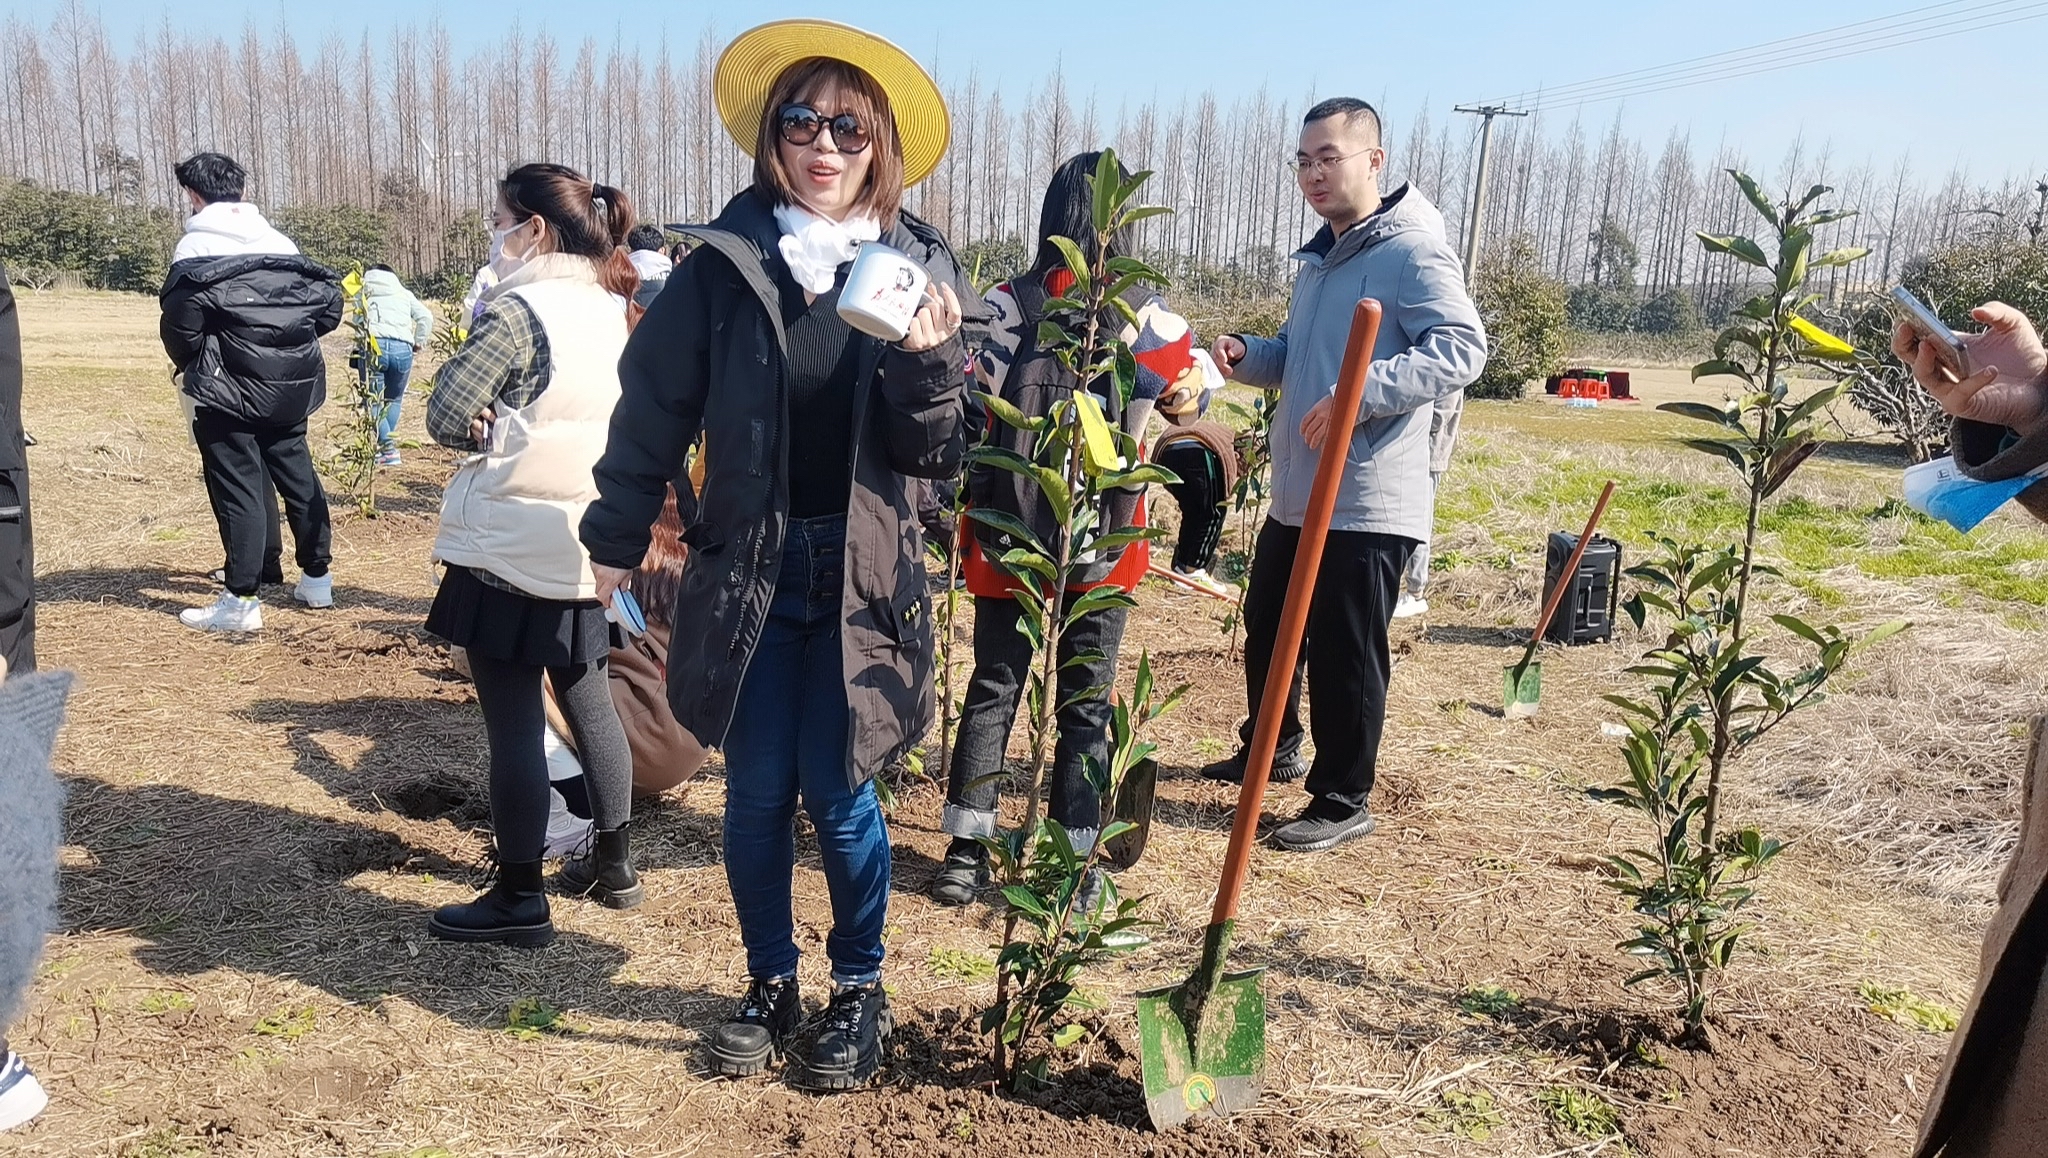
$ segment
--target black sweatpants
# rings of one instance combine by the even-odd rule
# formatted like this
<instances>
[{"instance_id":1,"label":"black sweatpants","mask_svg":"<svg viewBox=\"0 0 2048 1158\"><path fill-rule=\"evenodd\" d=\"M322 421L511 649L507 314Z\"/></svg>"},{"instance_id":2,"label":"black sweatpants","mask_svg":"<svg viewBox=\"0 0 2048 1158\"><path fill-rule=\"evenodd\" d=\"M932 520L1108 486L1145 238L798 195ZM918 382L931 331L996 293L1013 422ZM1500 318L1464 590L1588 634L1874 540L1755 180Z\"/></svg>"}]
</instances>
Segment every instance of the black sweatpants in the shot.
<instances>
[{"instance_id":1,"label":"black sweatpants","mask_svg":"<svg viewBox=\"0 0 2048 1158\"><path fill-rule=\"evenodd\" d=\"M1312 797L1327 797L1355 808L1363 806L1374 784L1391 667L1389 627L1404 569L1417 541L1394 535L1333 530L1328 534L1311 606L1300 660L1293 675L1277 748L1279 756L1299 751L1304 736L1298 713L1304 673L1314 690L1309 712L1316 754L1304 787ZM1261 527L1245 602L1247 696L1250 713L1239 731L1243 744L1249 747L1302 530L1270 519Z\"/></svg>"},{"instance_id":2,"label":"black sweatpants","mask_svg":"<svg viewBox=\"0 0 2048 1158\"><path fill-rule=\"evenodd\" d=\"M541 859L551 805L543 733L547 727L541 679L545 671L570 730L585 776L594 821L600 830L616 829L631 819L632 754L610 690L606 661L600 659L586 664L547 668L492 659L473 651L467 653L490 749L490 798L494 833L501 862L516 863Z\"/></svg>"},{"instance_id":3,"label":"black sweatpants","mask_svg":"<svg viewBox=\"0 0 2048 1158\"><path fill-rule=\"evenodd\" d=\"M295 539L297 563L307 577L325 576L331 561L331 526L327 501L311 460L304 421L288 426L256 426L202 406L197 412L193 428L202 458L204 480L226 551L226 587L237 595L252 596L257 593L269 540L275 535L276 515L262 492L274 486Z\"/></svg>"},{"instance_id":4,"label":"black sweatpants","mask_svg":"<svg viewBox=\"0 0 2048 1158\"><path fill-rule=\"evenodd\" d=\"M27 470L0 470L0 657L5 657L8 675L24 675L36 671L34 567Z\"/></svg>"},{"instance_id":5,"label":"black sweatpants","mask_svg":"<svg viewBox=\"0 0 2048 1158\"><path fill-rule=\"evenodd\" d=\"M1033 656L1031 642L1017 629L1024 613L1015 599L976 597L974 624L974 671L964 695L941 829L956 838L995 835L997 827L1001 770L1023 689L1028 685ZM1093 836L1101 827L1101 801L1087 778L1084 757L1091 757L1107 768L1112 705L1104 695L1082 696L1087 690L1113 682L1127 611L1119 607L1091 612L1061 634L1056 681L1056 734L1050 772L1048 815L1067 829ZM1070 591L1061 603L1069 606L1076 596ZM1099 659L1073 662L1090 653Z\"/></svg>"},{"instance_id":6,"label":"black sweatpants","mask_svg":"<svg viewBox=\"0 0 2048 1158\"><path fill-rule=\"evenodd\" d=\"M1181 572L1210 569L1227 521L1227 503L1230 497L1224 488L1222 465L1214 451L1204 444L1190 439L1170 443L1161 453L1157 464L1175 473L1181 481L1167 487L1178 506L1182 520L1171 566Z\"/></svg>"}]
</instances>

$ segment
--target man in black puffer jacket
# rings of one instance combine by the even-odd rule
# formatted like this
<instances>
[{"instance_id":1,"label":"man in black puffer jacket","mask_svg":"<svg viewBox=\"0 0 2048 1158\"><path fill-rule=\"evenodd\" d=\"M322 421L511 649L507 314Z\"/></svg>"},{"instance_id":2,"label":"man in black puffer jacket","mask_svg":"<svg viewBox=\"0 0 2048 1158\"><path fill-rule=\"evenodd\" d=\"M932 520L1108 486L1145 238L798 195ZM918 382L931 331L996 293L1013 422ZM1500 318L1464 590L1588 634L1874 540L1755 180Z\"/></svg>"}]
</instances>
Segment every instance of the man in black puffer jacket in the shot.
<instances>
[{"instance_id":1,"label":"man in black puffer jacket","mask_svg":"<svg viewBox=\"0 0 2048 1158\"><path fill-rule=\"evenodd\" d=\"M264 491L273 485L283 502L302 573L293 596L310 607L332 606L329 511L306 441L307 419L326 399L326 371L318 339L341 324L343 301L336 273L305 258L242 197L246 173L225 155L204 152L177 166L177 177L194 206L161 295L163 342L181 377L181 389L193 409L193 436L200 449L208 495L226 547L225 590L215 604L180 612L185 625L204 630L245 631L261 628L261 606L256 598L268 534L275 526Z\"/></svg>"}]
</instances>

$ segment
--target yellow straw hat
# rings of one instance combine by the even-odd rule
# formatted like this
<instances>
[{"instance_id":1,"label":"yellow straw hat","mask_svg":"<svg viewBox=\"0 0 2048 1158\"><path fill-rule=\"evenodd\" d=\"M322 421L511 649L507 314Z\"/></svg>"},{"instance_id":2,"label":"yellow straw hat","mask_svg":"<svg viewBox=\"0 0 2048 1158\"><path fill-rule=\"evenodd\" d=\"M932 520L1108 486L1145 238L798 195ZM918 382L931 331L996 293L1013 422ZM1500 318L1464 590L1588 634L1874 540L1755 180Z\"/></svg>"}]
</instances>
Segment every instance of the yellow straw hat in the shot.
<instances>
[{"instance_id":1,"label":"yellow straw hat","mask_svg":"<svg viewBox=\"0 0 2048 1158\"><path fill-rule=\"evenodd\" d=\"M739 35L724 51L715 70L714 94L725 128L744 153L752 156L769 89L788 66L806 58L823 57L844 61L867 72L887 94L894 114L903 162L905 187L913 186L935 170L949 143L950 119L937 84L907 52L887 40L850 26L824 20L787 20L763 24Z\"/></svg>"}]
</instances>

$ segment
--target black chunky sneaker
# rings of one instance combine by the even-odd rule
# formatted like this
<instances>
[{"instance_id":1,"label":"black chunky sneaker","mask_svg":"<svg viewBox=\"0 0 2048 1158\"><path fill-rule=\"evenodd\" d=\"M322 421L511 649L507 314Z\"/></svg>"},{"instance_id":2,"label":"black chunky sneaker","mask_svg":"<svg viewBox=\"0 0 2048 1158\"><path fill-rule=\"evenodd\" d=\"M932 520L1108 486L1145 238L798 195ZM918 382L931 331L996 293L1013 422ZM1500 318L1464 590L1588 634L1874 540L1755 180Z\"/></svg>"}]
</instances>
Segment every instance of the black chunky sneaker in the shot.
<instances>
[{"instance_id":1,"label":"black chunky sneaker","mask_svg":"<svg viewBox=\"0 0 2048 1158\"><path fill-rule=\"evenodd\" d=\"M519 947L537 947L549 944L556 938L547 900L542 888L541 861L500 862L498 878L489 890L472 902L441 907L428 919L429 933L439 939L466 942L497 942Z\"/></svg>"},{"instance_id":2,"label":"black chunky sneaker","mask_svg":"<svg viewBox=\"0 0 2048 1158\"><path fill-rule=\"evenodd\" d=\"M709 1043L714 1071L722 1076L741 1077L760 1073L782 1054L785 1044L800 1024L801 1006L797 980L794 976L767 980L755 978L733 1014L710 1034Z\"/></svg>"},{"instance_id":3,"label":"black chunky sneaker","mask_svg":"<svg viewBox=\"0 0 2048 1158\"><path fill-rule=\"evenodd\" d=\"M581 852L565 861L557 877L557 884L564 893L574 896L587 896L615 909L631 909L644 902L644 892L631 861L629 831L630 823L616 829L595 831L590 845Z\"/></svg>"},{"instance_id":4,"label":"black chunky sneaker","mask_svg":"<svg viewBox=\"0 0 2048 1158\"><path fill-rule=\"evenodd\" d=\"M933 880L930 891L934 901L949 906L963 906L972 902L978 893L989 881L988 850L976 840L956 837L947 851L943 864Z\"/></svg>"},{"instance_id":5,"label":"black chunky sneaker","mask_svg":"<svg viewBox=\"0 0 2048 1158\"><path fill-rule=\"evenodd\" d=\"M823 1028L805 1064L792 1074L791 1081L802 1088L824 1091L842 1091L862 1087L873 1077L882 1060L884 1040L894 1031L894 1018L880 981L866 985L838 987L821 1019Z\"/></svg>"},{"instance_id":6,"label":"black chunky sneaker","mask_svg":"<svg viewBox=\"0 0 2048 1158\"><path fill-rule=\"evenodd\" d=\"M1247 761L1247 751L1241 747L1231 756L1204 766L1199 771L1203 778L1215 781L1237 784L1243 783ZM1298 749L1291 753L1276 753L1270 777L1270 783L1290 783L1303 779L1309 772L1309 762Z\"/></svg>"},{"instance_id":7,"label":"black chunky sneaker","mask_svg":"<svg viewBox=\"0 0 2048 1158\"><path fill-rule=\"evenodd\" d=\"M1280 848L1300 852L1323 851L1343 842L1371 834L1375 828L1375 821L1368 808L1360 806L1354 809L1342 802L1318 796L1310 802L1297 819L1277 829L1272 838Z\"/></svg>"}]
</instances>

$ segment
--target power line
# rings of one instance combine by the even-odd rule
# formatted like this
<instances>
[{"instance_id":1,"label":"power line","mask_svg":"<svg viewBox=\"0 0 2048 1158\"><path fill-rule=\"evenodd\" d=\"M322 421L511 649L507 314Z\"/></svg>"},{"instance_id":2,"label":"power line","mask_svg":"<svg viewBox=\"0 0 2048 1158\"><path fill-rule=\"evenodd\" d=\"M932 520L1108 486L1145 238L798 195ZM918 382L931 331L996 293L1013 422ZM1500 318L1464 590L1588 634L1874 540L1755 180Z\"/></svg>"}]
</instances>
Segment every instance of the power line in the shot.
<instances>
[{"instance_id":1,"label":"power line","mask_svg":"<svg viewBox=\"0 0 2048 1158\"><path fill-rule=\"evenodd\" d=\"M1702 68L1717 68L1759 60L1755 54L1774 48L1780 52L1812 50L1822 40L1839 47L1841 34L1864 28L1849 39L1867 38L1926 23L1971 16L1987 9L2008 8L2023 0L1943 0L1943 2L1754 45L1621 72L1608 74L1558 86L1527 90L1493 103L1517 103L1536 99L1618 86L1630 86Z\"/></svg>"},{"instance_id":2,"label":"power line","mask_svg":"<svg viewBox=\"0 0 2048 1158\"><path fill-rule=\"evenodd\" d=\"M1708 83L1764 74L1802 65L1844 59L1907 45L1917 45L1968 33L2041 18L2048 15L2048 3L2034 5L2039 11L1933 33L1912 33L1884 42L1835 51L1818 51L1806 56L1753 67L1735 66L1720 72L1659 84L1654 83L1564 99L1551 103L1538 102L1537 107L1572 107L1685 88Z\"/></svg>"},{"instance_id":3,"label":"power line","mask_svg":"<svg viewBox=\"0 0 2048 1158\"><path fill-rule=\"evenodd\" d=\"M1627 73L1538 93L1528 104L1532 110L1580 106L1767 73L1797 66L1852 57L1911 44L1918 44L2028 21L2048 16L2048 0L2038 0L2015 7L2007 0L2002 4L1976 6L2003 10L1966 15L1962 25L1937 21L1927 28L1902 25L1869 31L1845 44L1809 45L1741 58L1753 49L1732 50L1707 59L1722 60L1718 64L1683 67L1676 65L1637 71L1644 74L1626 80ZM1833 28L1801 39L1834 33Z\"/></svg>"}]
</instances>

